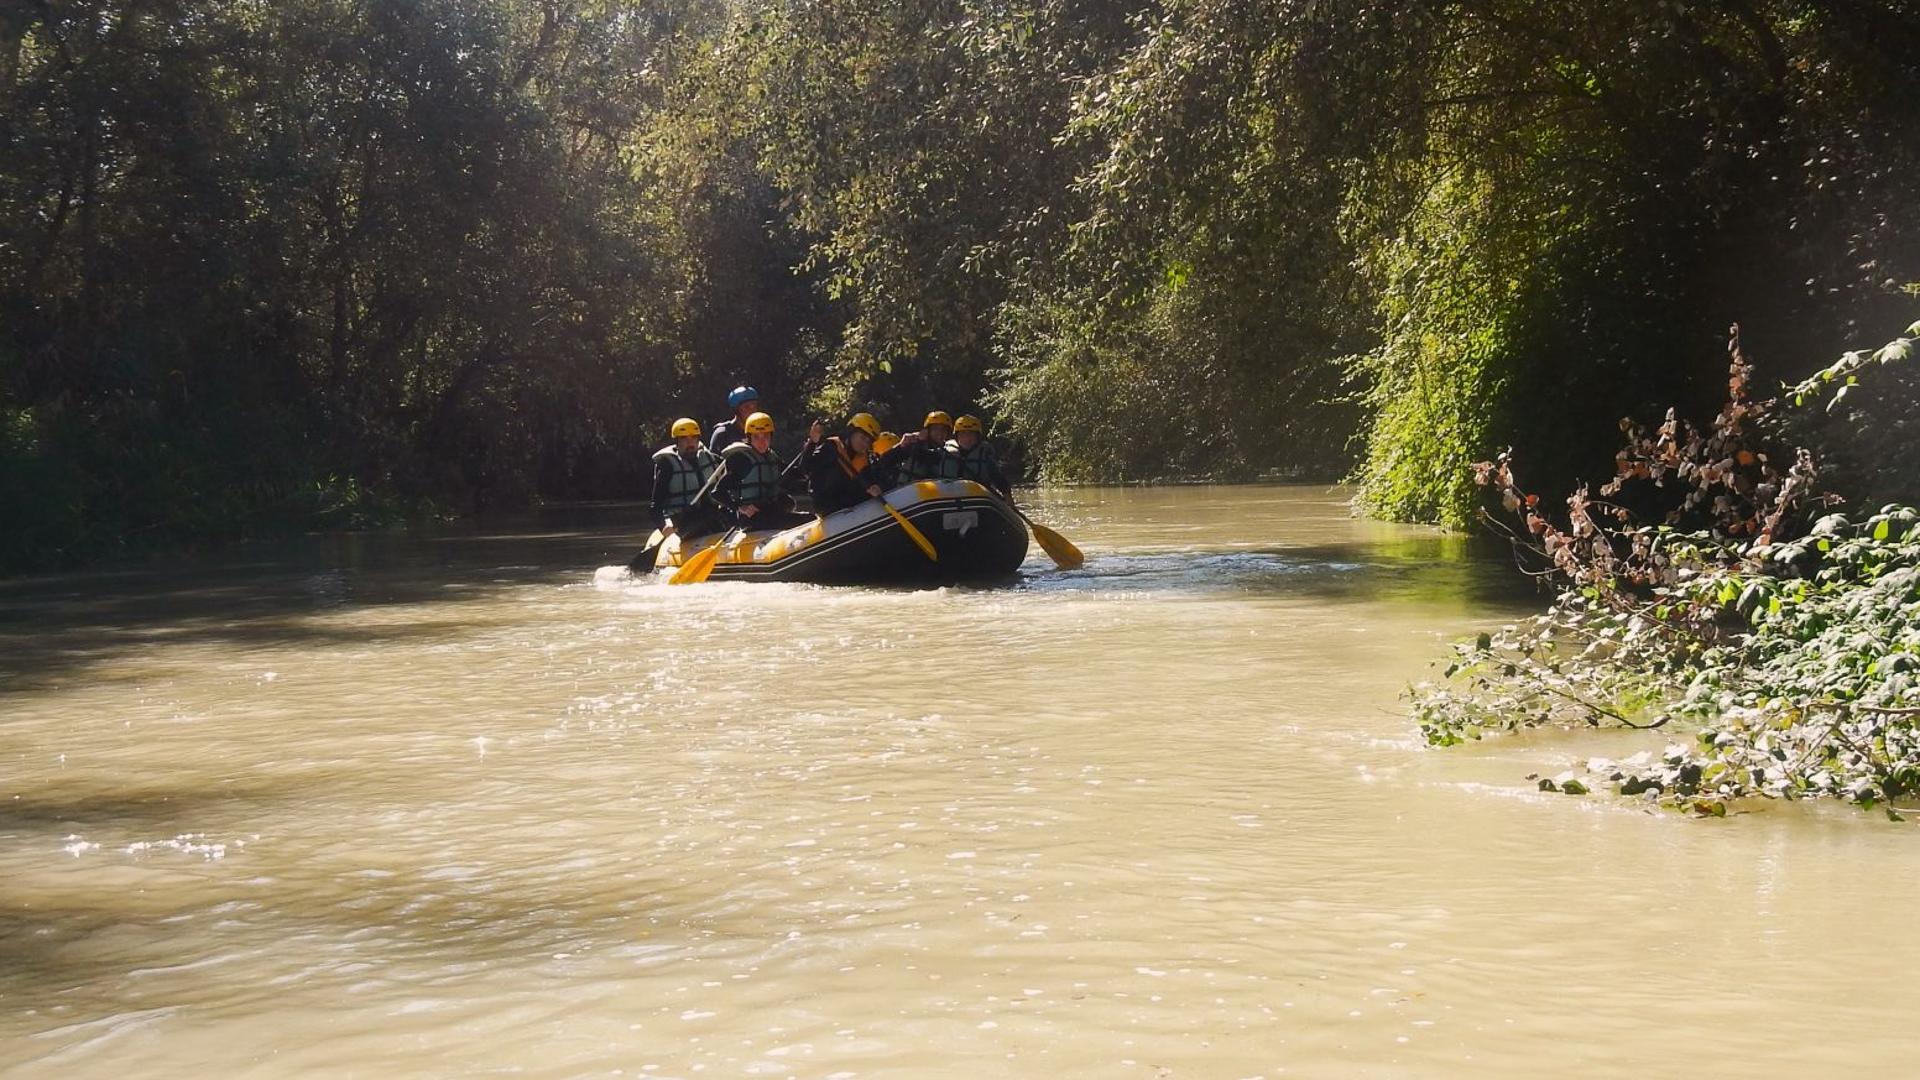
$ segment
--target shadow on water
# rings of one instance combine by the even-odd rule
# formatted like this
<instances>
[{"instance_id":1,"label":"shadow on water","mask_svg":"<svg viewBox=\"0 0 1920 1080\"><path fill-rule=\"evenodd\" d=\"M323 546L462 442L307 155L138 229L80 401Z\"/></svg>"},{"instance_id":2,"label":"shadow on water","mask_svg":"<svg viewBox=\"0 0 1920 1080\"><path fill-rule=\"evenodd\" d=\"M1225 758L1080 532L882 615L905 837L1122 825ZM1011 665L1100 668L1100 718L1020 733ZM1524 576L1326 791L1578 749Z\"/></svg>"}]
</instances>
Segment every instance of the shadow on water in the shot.
<instances>
[{"instance_id":1,"label":"shadow on water","mask_svg":"<svg viewBox=\"0 0 1920 1080\"><path fill-rule=\"evenodd\" d=\"M232 802L256 804L230 815L243 822L258 819L259 805L307 797L309 780L228 791L158 787L122 797L96 791L0 806L0 834L125 827L72 881L61 871L0 879L0 999L53 1001L46 1024L86 1024L136 1010L145 1002L138 977L182 971L234 954L285 954L278 978L255 976L245 988L211 982L169 986L165 994L219 998L272 997L288 986L394 977L427 986L460 982L495 964L524 969L576 950L622 949L636 963L674 952L690 940L725 941L747 950L786 942L784 923L756 905L785 903L787 915L801 910L801 898L769 897L763 882L744 894L735 882L622 869L620 889L606 890L571 871L581 849L562 840L579 812L558 808L539 845L454 854L434 850L410 860L373 859L357 845L326 844L269 873L244 870L179 843L222 840L234 834L179 834L181 823ZM32 1056L25 1045L0 1049L0 1072ZM123 848L124 837L177 837Z\"/></svg>"},{"instance_id":2,"label":"shadow on water","mask_svg":"<svg viewBox=\"0 0 1920 1080\"><path fill-rule=\"evenodd\" d=\"M321 789L325 781L317 776L308 786L280 782L271 786L258 783L129 788L119 779L109 791L98 784L68 783L57 791L45 789L21 790L0 803L0 836L19 837L24 835L113 827L144 833L194 819L209 810L261 805L268 802L296 800L308 788Z\"/></svg>"},{"instance_id":3,"label":"shadow on water","mask_svg":"<svg viewBox=\"0 0 1920 1080\"><path fill-rule=\"evenodd\" d=\"M1025 578L1017 588L1037 593L1162 593L1190 595L1302 596L1328 599L1503 607L1538 606L1543 596L1533 583L1514 572L1501 547L1454 535L1432 535L1359 542L1227 551L1179 551L1107 554L1075 571L1052 571Z\"/></svg>"},{"instance_id":4,"label":"shadow on water","mask_svg":"<svg viewBox=\"0 0 1920 1080\"><path fill-rule=\"evenodd\" d=\"M295 875L212 883L213 873L193 863L146 869L149 880L223 894L214 912L181 910L169 889L36 892L0 887L0 997L72 1001L48 1012L48 1023L87 1024L146 1005L135 977L180 971L244 951L280 974L235 987L215 980L168 987L167 998L261 999L327 982L364 984L387 977L424 987L462 983L488 967L534 967L575 950L620 949L635 963L674 952L689 938L730 940L746 948L769 947L774 933L752 911L730 911L720 883L684 883L637 873L626 874L628 889L617 895L595 893L544 867L503 869L480 880L449 879L434 868L397 868L373 879L353 860L318 858ZM179 949L183 922L217 920L224 929L190 952ZM0 1070L9 1059L29 1060L35 1051L18 1044L0 1056ZM657 926L664 940L647 942ZM442 962L451 951L460 962Z\"/></svg>"},{"instance_id":5,"label":"shadow on water","mask_svg":"<svg viewBox=\"0 0 1920 1080\"><path fill-rule=\"evenodd\" d=\"M455 614L440 622L415 621L404 626L356 625L314 618L357 609L426 604L457 606L522 585L573 581L592 567L626 560L646 531L640 506L621 504L566 509L502 521L416 532L324 534L253 544L179 563L0 581L0 694L42 688L67 676L114 679L110 663L150 646L223 642L244 647L326 644L355 645L454 629L466 624Z\"/></svg>"}]
</instances>

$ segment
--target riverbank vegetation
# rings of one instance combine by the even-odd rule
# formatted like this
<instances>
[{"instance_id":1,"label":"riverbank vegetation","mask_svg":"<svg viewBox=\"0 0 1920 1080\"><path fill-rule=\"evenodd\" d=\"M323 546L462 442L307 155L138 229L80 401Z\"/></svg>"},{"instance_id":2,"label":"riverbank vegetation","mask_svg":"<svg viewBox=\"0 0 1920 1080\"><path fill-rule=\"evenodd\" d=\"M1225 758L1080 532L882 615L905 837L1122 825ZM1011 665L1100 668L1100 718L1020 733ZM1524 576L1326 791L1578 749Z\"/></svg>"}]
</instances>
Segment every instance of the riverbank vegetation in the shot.
<instances>
[{"instance_id":1,"label":"riverbank vegetation","mask_svg":"<svg viewBox=\"0 0 1920 1080\"><path fill-rule=\"evenodd\" d=\"M1833 489L1837 480L1872 490L1884 472L1920 469L1909 411L1889 414L1866 403L1890 392L1910 406L1918 324L1880 350L1853 353L1777 397L1756 400L1737 330L1730 347L1729 397L1710 425L1696 427L1671 411L1656 429L1628 424L1613 478L1596 491L1578 487L1555 515L1519 479L1517 459L1508 453L1477 467L1478 482L1500 495L1523 568L1557 585L1557 596L1545 614L1460 645L1443 681L1415 690L1417 716L1429 742L1448 746L1490 731L1557 724L1667 729L1677 741L1618 761L1594 759L1583 772L1540 781L1543 787L1580 794L1599 786L1716 815L1740 797L1841 797L1872 807L1920 797L1920 511L1896 503L1865 511ZM1820 442L1875 467L1834 465L1807 447Z\"/></svg>"},{"instance_id":2,"label":"riverbank vegetation","mask_svg":"<svg viewBox=\"0 0 1920 1080\"><path fill-rule=\"evenodd\" d=\"M927 406L980 407L1032 474L1071 480L1295 469L1358 478L1370 512L1463 526L1476 503L1469 464L1504 444L1549 488L1606 453L1616 419L1668 402L1705 409L1719 374L1699 359L1731 318L1769 345L1757 378L1783 378L1834 342L1897 331L1920 268L1920 10L1909 0L1490 0L1440 5L1159 0L47 0L0 11L0 517L0 570L67 564L131 548L389 519L427 505L459 513L546 497L634 496L664 422L752 381L782 417L867 405L903 429Z\"/></svg>"}]
</instances>

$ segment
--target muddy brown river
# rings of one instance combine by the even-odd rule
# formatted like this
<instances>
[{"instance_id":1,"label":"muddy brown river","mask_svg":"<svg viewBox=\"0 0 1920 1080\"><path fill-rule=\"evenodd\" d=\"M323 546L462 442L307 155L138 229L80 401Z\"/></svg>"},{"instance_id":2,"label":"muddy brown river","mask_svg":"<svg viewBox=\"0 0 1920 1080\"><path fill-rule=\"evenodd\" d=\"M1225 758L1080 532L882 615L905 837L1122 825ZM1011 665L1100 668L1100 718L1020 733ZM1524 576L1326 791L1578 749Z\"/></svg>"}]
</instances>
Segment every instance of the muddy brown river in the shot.
<instances>
[{"instance_id":1,"label":"muddy brown river","mask_svg":"<svg viewBox=\"0 0 1920 1080\"><path fill-rule=\"evenodd\" d=\"M174 567L0 582L0 1071L12 1076L1049 1077L1179 1078L1910 1073L1920 1053L1907 979L1920 960L1910 905L1920 854L1913 828L1843 808L1772 805L1722 821L1694 821L1615 800L1542 794L1525 777L1623 747L1620 735L1534 736L1443 751L1423 750L1398 694L1455 638L1537 604L1456 537L1351 519L1339 490L1268 487L1035 492L1030 508L1089 552L1085 570L1058 573L1035 547L1021 580L1005 588L894 591L741 584L673 588L598 569L632 553L634 508L557 511L512 528L318 539Z\"/></svg>"}]
</instances>

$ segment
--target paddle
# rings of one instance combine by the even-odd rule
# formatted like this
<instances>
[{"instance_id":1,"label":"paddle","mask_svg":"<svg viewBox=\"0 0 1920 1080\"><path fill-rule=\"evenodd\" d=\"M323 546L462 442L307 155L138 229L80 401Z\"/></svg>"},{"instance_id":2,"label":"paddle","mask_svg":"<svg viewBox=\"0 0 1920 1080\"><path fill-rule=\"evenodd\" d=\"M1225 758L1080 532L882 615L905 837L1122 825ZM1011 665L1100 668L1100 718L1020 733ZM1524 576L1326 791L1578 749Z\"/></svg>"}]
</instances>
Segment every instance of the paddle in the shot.
<instances>
[{"instance_id":1,"label":"paddle","mask_svg":"<svg viewBox=\"0 0 1920 1080\"><path fill-rule=\"evenodd\" d=\"M797 467L819 440L811 437L811 432L820 430L823 422L815 421L810 432L810 436L802 445L800 450L782 471L780 475L783 481Z\"/></svg>"},{"instance_id":2,"label":"paddle","mask_svg":"<svg viewBox=\"0 0 1920 1080\"><path fill-rule=\"evenodd\" d=\"M928 538L903 515L886 502L883 495L876 499L886 511L930 561L938 562L937 550Z\"/></svg>"},{"instance_id":3,"label":"paddle","mask_svg":"<svg viewBox=\"0 0 1920 1080\"><path fill-rule=\"evenodd\" d=\"M669 579L668 584L673 585L696 584L704 582L711 574L716 564L721 548L730 541L739 529L734 529L724 534L716 541L683 563Z\"/></svg>"},{"instance_id":4,"label":"paddle","mask_svg":"<svg viewBox=\"0 0 1920 1080\"><path fill-rule=\"evenodd\" d=\"M669 579L669 584L675 585L703 583L710 576L716 564L721 548L730 541L735 532L744 532L746 526L724 534L713 544L684 562ZM727 470L724 460L713 476L688 505L697 505ZM801 450L780 474L783 479L806 456L807 446Z\"/></svg>"},{"instance_id":5,"label":"paddle","mask_svg":"<svg viewBox=\"0 0 1920 1080\"><path fill-rule=\"evenodd\" d=\"M930 561L938 562L938 551L928 538L904 516L887 503L883 494L873 497L900 527L910 539ZM842 453L836 455L839 466L848 477L856 483L860 483L860 475Z\"/></svg>"},{"instance_id":6,"label":"paddle","mask_svg":"<svg viewBox=\"0 0 1920 1080\"><path fill-rule=\"evenodd\" d=\"M665 535L657 528L649 536L647 546L628 563L629 572L637 575L656 564L658 550L665 541ZM680 513L684 514L699 506L726 471L724 460L717 467Z\"/></svg>"},{"instance_id":7,"label":"paddle","mask_svg":"<svg viewBox=\"0 0 1920 1080\"><path fill-rule=\"evenodd\" d=\"M1053 530L1035 522L1009 500L1009 505L1031 530L1037 542L1058 568L1066 570L1078 569L1084 564L1085 558L1082 552L1068 540Z\"/></svg>"},{"instance_id":8,"label":"paddle","mask_svg":"<svg viewBox=\"0 0 1920 1080\"><path fill-rule=\"evenodd\" d=\"M665 539L665 534L659 529L655 529L648 537L647 544L629 563L627 568L631 574L637 575L653 567L657 559L658 552Z\"/></svg>"}]
</instances>

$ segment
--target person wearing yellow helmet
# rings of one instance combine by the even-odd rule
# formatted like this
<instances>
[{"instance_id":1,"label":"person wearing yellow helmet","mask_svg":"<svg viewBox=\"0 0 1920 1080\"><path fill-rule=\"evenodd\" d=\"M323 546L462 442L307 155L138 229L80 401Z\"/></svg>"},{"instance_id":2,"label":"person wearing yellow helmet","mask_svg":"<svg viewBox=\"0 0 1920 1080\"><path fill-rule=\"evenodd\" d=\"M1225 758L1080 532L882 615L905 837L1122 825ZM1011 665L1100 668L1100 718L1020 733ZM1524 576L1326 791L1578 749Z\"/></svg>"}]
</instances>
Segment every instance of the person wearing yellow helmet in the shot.
<instances>
[{"instance_id":1,"label":"person wearing yellow helmet","mask_svg":"<svg viewBox=\"0 0 1920 1080\"><path fill-rule=\"evenodd\" d=\"M650 512L653 525L667 536L681 530L677 526L690 523L679 519L687 517L695 497L707 483L720 464L719 457L702 444L700 423L690 418L679 418L671 427L673 443L652 454L653 472Z\"/></svg>"},{"instance_id":2,"label":"person wearing yellow helmet","mask_svg":"<svg viewBox=\"0 0 1920 1080\"><path fill-rule=\"evenodd\" d=\"M953 420L950 415L942 410L932 410L924 418L921 431L929 441L937 442L943 444L951 437Z\"/></svg>"},{"instance_id":3,"label":"person wearing yellow helmet","mask_svg":"<svg viewBox=\"0 0 1920 1080\"><path fill-rule=\"evenodd\" d=\"M953 421L947 412L936 410L927 413L921 430L908 434L892 449L885 452L881 460L881 468L904 482L932 479L952 479L960 476L958 463L953 460L947 449Z\"/></svg>"},{"instance_id":4,"label":"person wearing yellow helmet","mask_svg":"<svg viewBox=\"0 0 1920 1080\"><path fill-rule=\"evenodd\" d=\"M1003 498L1010 498L1011 486L1000 466L994 448L984 438L984 426L978 417L964 414L954 422L954 439L947 444L948 451L957 462L960 476L983 484Z\"/></svg>"},{"instance_id":5,"label":"person wearing yellow helmet","mask_svg":"<svg viewBox=\"0 0 1920 1080\"><path fill-rule=\"evenodd\" d=\"M896 486L899 482L897 471L891 462L885 456L899 444L900 436L893 432L883 430L875 440L870 454L869 467L877 483L885 490Z\"/></svg>"},{"instance_id":6,"label":"person wearing yellow helmet","mask_svg":"<svg viewBox=\"0 0 1920 1080\"><path fill-rule=\"evenodd\" d=\"M775 426L772 417L762 411L747 416L742 425L743 441L727 446L721 455L723 471L715 486L714 497L721 506L732 513L739 526L757 531L782 529L810 520L808 516L795 513L782 476L782 465L771 447Z\"/></svg>"},{"instance_id":7,"label":"person wearing yellow helmet","mask_svg":"<svg viewBox=\"0 0 1920 1080\"><path fill-rule=\"evenodd\" d=\"M879 497L885 491L873 469L873 443L881 432L878 422L870 413L860 412L850 416L842 434L823 438L810 443L806 453L806 469L815 511L823 515L858 504L869 498Z\"/></svg>"}]
</instances>

